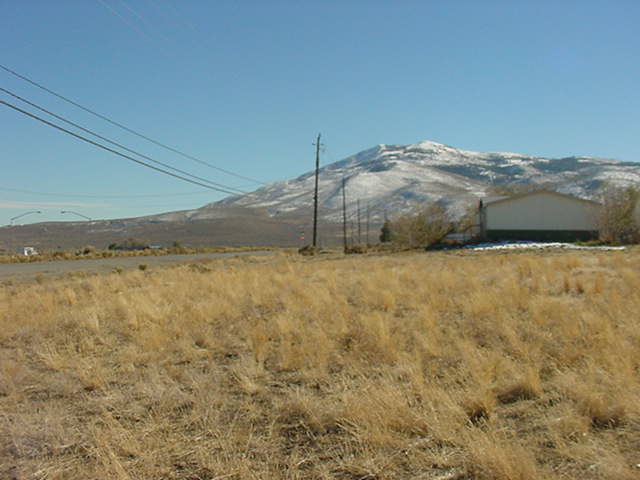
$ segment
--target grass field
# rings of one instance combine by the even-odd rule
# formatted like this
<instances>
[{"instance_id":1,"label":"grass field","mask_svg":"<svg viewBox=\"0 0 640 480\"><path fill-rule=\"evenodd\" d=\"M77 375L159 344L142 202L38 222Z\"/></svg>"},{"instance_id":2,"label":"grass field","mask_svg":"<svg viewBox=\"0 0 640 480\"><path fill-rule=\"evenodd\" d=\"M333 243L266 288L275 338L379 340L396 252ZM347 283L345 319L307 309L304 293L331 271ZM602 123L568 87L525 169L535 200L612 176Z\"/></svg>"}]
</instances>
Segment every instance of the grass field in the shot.
<instances>
[{"instance_id":1,"label":"grass field","mask_svg":"<svg viewBox=\"0 0 640 480\"><path fill-rule=\"evenodd\" d=\"M0 479L348 479L352 480L431 479L447 480L640 479L640 250L620 252L540 253L417 253L382 256L241 258L175 267L0 286Z\"/></svg>"}]
</instances>

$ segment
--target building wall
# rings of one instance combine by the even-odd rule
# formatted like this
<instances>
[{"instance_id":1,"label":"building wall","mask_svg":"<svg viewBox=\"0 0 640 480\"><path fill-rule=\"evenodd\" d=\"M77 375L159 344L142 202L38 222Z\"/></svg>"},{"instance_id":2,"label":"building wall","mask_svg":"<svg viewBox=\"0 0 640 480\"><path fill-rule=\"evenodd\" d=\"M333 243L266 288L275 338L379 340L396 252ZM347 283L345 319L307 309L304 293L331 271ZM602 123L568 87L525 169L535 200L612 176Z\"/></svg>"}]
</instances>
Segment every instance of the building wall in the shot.
<instances>
[{"instance_id":1,"label":"building wall","mask_svg":"<svg viewBox=\"0 0 640 480\"><path fill-rule=\"evenodd\" d=\"M486 205L486 231L496 230L501 231L515 230L538 231L594 231L598 230L597 223L598 205L588 202L546 192L529 195L492 203Z\"/></svg>"},{"instance_id":2,"label":"building wall","mask_svg":"<svg viewBox=\"0 0 640 480\"><path fill-rule=\"evenodd\" d=\"M485 236L485 240L496 241L506 241L521 240L545 242L569 242L594 240L598 238L598 231L570 230L488 230Z\"/></svg>"}]
</instances>

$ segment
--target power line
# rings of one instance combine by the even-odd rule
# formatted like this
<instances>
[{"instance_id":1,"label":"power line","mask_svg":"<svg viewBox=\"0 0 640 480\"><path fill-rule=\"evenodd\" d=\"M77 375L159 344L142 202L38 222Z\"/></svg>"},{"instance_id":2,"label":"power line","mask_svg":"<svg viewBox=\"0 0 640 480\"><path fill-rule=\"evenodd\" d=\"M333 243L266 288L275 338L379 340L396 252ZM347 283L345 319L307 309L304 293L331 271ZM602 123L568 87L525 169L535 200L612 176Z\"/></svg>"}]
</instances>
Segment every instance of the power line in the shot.
<instances>
[{"instance_id":1,"label":"power line","mask_svg":"<svg viewBox=\"0 0 640 480\"><path fill-rule=\"evenodd\" d=\"M236 191L243 194L248 192L246 192L236 188L214 182L205 178L197 176L185 171L171 166L171 165L161 162L141 153L127 147L108 138L83 127L32 102L12 92L0 87L0 91L4 92L13 97L51 116L100 139L118 147L128 152L139 156L145 159L169 169L182 174L218 187Z\"/></svg>"},{"instance_id":2,"label":"power line","mask_svg":"<svg viewBox=\"0 0 640 480\"><path fill-rule=\"evenodd\" d=\"M192 37L185 37L189 40L196 46L202 49L206 54L211 55L212 47L201 40L202 33L183 15L180 10L175 7L171 2L165 4L164 6L168 6L172 13L165 13L160 5L156 4L154 0L147 0L147 2L157 9L157 11L175 25L176 20L185 27L196 35Z\"/></svg>"},{"instance_id":3,"label":"power line","mask_svg":"<svg viewBox=\"0 0 640 480\"><path fill-rule=\"evenodd\" d=\"M196 162L229 175L249 181L257 184L266 185L268 184L258 180L238 174L228 170L218 167L196 157L183 152L175 148L162 143L132 129L103 115L96 112L62 95L27 77L16 72L5 66L0 64L0 68L13 75L75 106L80 109L97 117L132 134L148 141L158 146Z\"/></svg>"},{"instance_id":4,"label":"power line","mask_svg":"<svg viewBox=\"0 0 640 480\"><path fill-rule=\"evenodd\" d=\"M127 10L128 10L135 16L143 23L147 23L146 22L142 15L136 11L133 7L131 7L127 4L125 0L120 0L121 2Z\"/></svg>"},{"instance_id":5,"label":"power line","mask_svg":"<svg viewBox=\"0 0 640 480\"><path fill-rule=\"evenodd\" d=\"M3 104L14 110L74 137L88 143L126 159L173 177L197 185L213 190L233 195L237 193L216 187L175 174L125 154L87 138L64 128L38 116L0 99L0 104Z\"/></svg>"},{"instance_id":6,"label":"power line","mask_svg":"<svg viewBox=\"0 0 640 480\"><path fill-rule=\"evenodd\" d=\"M46 109L12 92L0 87L0 90L29 105L41 111L100 139L118 147L128 152L139 156L164 167L212 185L227 189L236 191L243 194L248 192L222 184L203 178L154 159L150 157L125 146L84 127Z\"/></svg>"},{"instance_id":7,"label":"power line","mask_svg":"<svg viewBox=\"0 0 640 480\"><path fill-rule=\"evenodd\" d=\"M139 198L170 197L175 197L197 195L205 194L209 195L209 193L205 191L184 193L162 194L151 194L129 195L100 195L78 194L61 193L41 192L26 190L3 187L0 187L0 191L18 193L22 193L32 195L59 197L91 198L96 199L116 199Z\"/></svg>"},{"instance_id":8,"label":"power line","mask_svg":"<svg viewBox=\"0 0 640 480\"><path fill-rule=\"evenodd\" d=\"M162 31L158 31L158 29L155 29L153 24L149 21L141 14L132 7L127 4L125 0L120 0L123 5L135 16L140 20L141 24L149 26L150 30L155 32L158 36L164 40L169 42L173 42L172 39L165 35Z\"/></svg>"},{"instance_id":9,"label":"power line","mask_svg":"<svg viewBox=\"0 0 640 480\"><path fill-rule=\"evenodd\" d=\"M153 41L154 39L151 34L149 34L141 27L137 27L135 19L130 22L125 15L123 15L114 7L102 0L98 0L102 5L106 7L109 11L120 19L124 23L129 27L141 35L147 40ZM146 25L147 21L143 17L143 16L125 2L124 0L119 0L129 12L138 19L140 24ZM171 40L163 35L162 36L166 40ZM164 53L164 50L161 50L161 53Z\"/></svg>"},{"instance_id":10,"label":"power line","mask_svg":"<svg viewBox=\"0 0 640 480\"><path fill-rule=\"evenodd\" d=\"M184 26L196 33L199 33L195 26L186 18L182 15L180 11L176 8L170 2L165 5L169 5L169 6L173 13L168 15L163 13L161 7L152 0L146 0L151 4L157 8L162 14L170 20L177 20ZM207 51L210 47L203 44L203 45Z\"/></svg>"},{"instance_id":11,"label":"power line","mask_svg":"<svg viewBox=\"0 0 640 480\"><path fill-rule=\"evenodd\" d=\"M148 40L152 39L144 31L136 26L135 23L129 23L129 21L114 8L103 0L98 0L99 4L100 3L111 12L111 13L119 18L129 27Z\"/></svg>"},{"instance_id":12,"label":"power line","mask_svg":"<svg viewBox=\"0 0 640 480\"><path fill-rule=\"evenodd\" d=\"M192 204L189 206L182 206L174 204L161 204L163 205L155 204L151 205L147 204L142 204L140 205L135 205L131 206L125 205L112 205L105 207L101 207L102 209L109 210L128 210L135 209L158 208L170 208L174 211L196 210L202 207L193 207ZM162 212L165 213L171 213L169 212Z\"/></svg>"}]
</instances>

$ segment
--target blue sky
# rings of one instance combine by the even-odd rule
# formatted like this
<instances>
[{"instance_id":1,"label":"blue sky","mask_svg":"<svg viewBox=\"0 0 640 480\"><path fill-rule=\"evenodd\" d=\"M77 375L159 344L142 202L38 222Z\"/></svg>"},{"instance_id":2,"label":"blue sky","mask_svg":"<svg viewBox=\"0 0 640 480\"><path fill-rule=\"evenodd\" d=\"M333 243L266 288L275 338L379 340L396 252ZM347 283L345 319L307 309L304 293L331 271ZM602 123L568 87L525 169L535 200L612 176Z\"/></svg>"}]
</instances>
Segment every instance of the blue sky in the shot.
<instances>
[{"instance_id":1,"label":"blue sky","mask_svg":"<svg viewBox=\"0 0 640 480\"><path fill-rule=\"evenodd\" d=\"M640 3L636 0L483 1L279 0L243 1L219 0L1 0L0 63L104 115L211 164L266 183L293 177L313 169L315 136L321 131L326 146L321 162L333 162L379 143L408 144L427 139L475 151L510 151L547 156L589 155L631 161L640 160L639 128L640 92L636 83L640 77ZM129 217L202 206L225 196L163 175L83 143L0 105L0 226L26 211L41 210L16 222L80 220L76 215L59 213L67 209L95 219ZM104 122L0 70L0 86L73 121L162 162L225 185L249 191L259 186L171 153ZM35 113L34 109L0 92L0 98Z\"/></svg>"}]
</instances>

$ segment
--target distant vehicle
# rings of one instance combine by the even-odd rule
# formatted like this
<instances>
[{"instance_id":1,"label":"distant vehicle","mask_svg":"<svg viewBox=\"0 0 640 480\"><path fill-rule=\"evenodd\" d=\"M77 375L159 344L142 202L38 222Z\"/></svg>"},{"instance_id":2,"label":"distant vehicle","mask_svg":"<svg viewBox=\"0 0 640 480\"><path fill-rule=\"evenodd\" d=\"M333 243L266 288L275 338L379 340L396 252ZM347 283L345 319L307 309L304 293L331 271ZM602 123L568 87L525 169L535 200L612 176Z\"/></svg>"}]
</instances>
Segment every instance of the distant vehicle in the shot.
<instances>
[{"instance_id":1,"label":"distant vehicle","mask_svg":"<svg viewBox=\"0 0 640 480\"><path fill-rule=\"evenodd\" d=\"M21 255L27 256L36 255L38 254L37 250L33 247L24 246L26 247L21 247L17 249L18 254Z\"/></svg>"}]
</instances>

